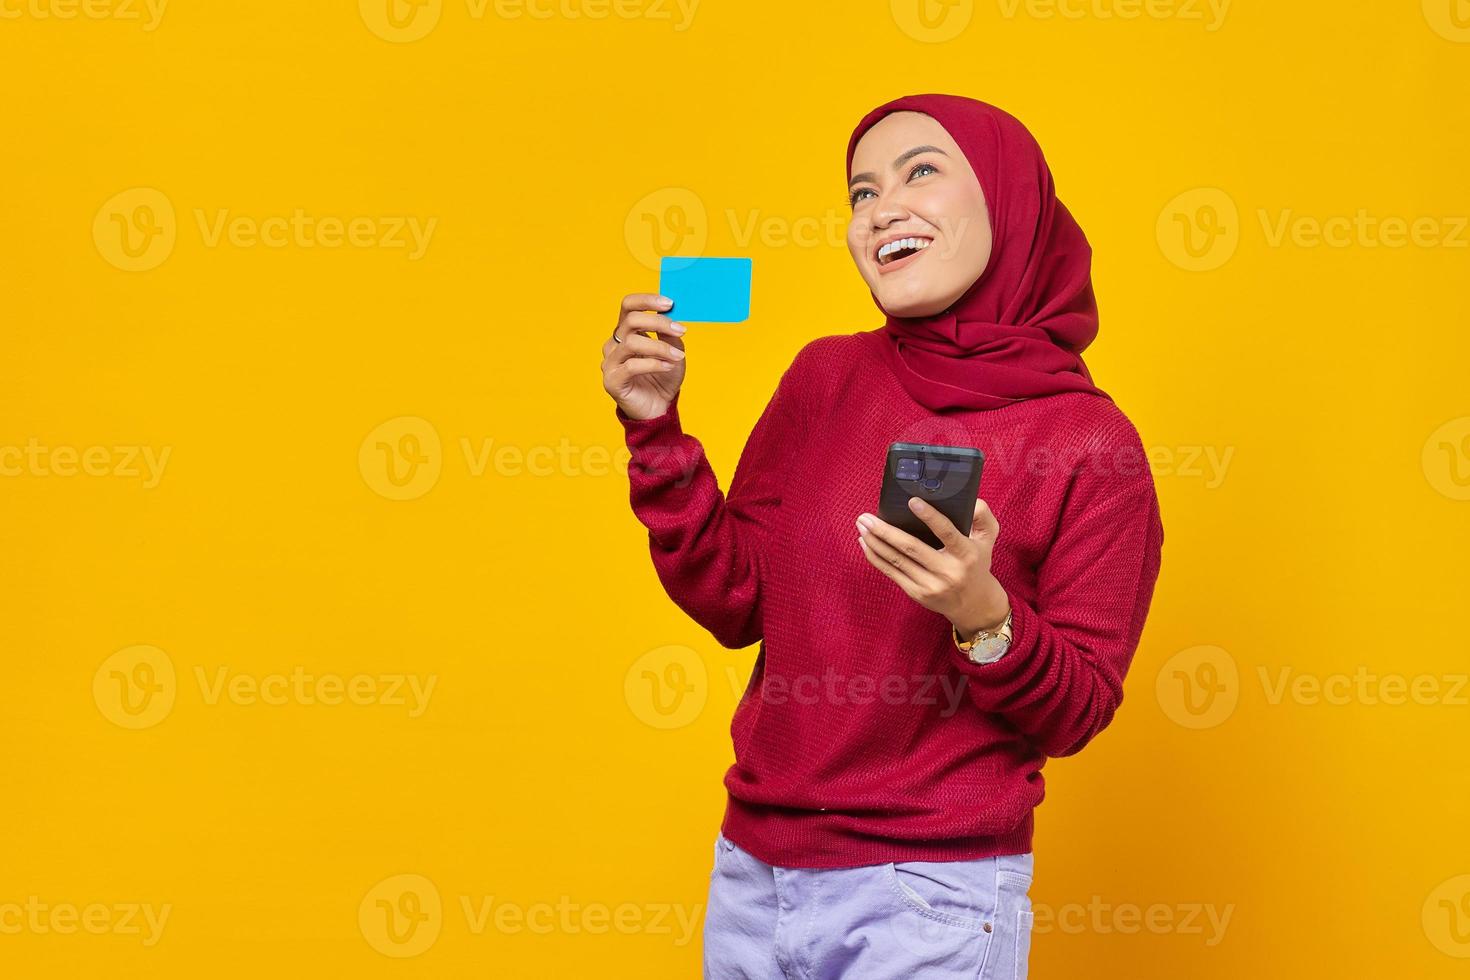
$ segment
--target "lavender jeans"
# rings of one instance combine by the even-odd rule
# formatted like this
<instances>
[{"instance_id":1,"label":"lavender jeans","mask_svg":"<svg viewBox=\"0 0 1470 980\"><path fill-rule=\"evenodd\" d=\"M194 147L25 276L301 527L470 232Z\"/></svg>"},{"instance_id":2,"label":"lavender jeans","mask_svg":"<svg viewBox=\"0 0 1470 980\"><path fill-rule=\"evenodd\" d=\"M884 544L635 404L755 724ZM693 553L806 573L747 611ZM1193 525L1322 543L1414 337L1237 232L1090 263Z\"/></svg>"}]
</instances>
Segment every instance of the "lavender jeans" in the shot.
<instances>
[{"instance_id":1,"label":"lavender jeans","mask_svg":"<svg viewBox=\"0 0 1470 980\"><path fill-rule=\"evenodd\" d=\"M718 834L704 929L704 977L708 980L887 980L891 978L994 980L1025 980L1032 923L1032 905L1028 894L1034 869L1032 853L945 862L910 861L837 869L791 869L766 864Z\"/></svg>"}]
</instances>

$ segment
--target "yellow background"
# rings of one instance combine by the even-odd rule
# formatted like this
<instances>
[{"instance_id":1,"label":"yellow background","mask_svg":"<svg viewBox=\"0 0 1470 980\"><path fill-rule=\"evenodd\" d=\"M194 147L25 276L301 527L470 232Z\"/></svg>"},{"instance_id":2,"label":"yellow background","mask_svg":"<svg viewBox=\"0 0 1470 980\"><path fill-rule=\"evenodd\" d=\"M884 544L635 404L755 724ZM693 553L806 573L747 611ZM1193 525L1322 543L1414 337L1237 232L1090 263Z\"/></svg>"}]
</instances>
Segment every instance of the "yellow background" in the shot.
<instances>
[{"instance_id":1,"label":"yellow background","mask_svg":"<svg viewBox=\"0 0 1470 980\"><path fill-rule=\"evenodd\" d=\"M1026 121L1046 149L1062 196L1092 240L1103 331L1087 360L1153 450L1166 528L1163 574L1119 717L1082 755L1051 763L1036 838L1034 977L1464 976L1470 954L1470 729L1463 622L1470 462L1465 217L1470 19L1466 4L1233 3L1224 14L1184 0L1129 18L1126 0L1071 0L1075 18L1001 0L919 11L914 2L702 3L688 20L670 0L551 6L400 5L396 29L373 3L171 3L151 31L142 4L75 10L64 0L2 0L0 78L4 85L0 447L168 449L167 467L151 487L117 456L96 477L26 461L0 479L3 789L0 905L106 906L116 929L0 928L3 976L693 977L733 706L755 651L725 651L666 599L629 506L620 429L597 373L620 295L658 285L646 262L659 248L755 257L755 307L748 324L693 326L683 415L726 486L746 435L792 355L812 337L875 327L879 318L842 245L843 147L861 113L900 93L947 90L993 101ZM209 240L199 221L292 215L437 221L426 250ZM386 701L392 674L435 683L427 708L208 695L224 676L369 678ZM1440 695L1393 705L1355 684L1338 705L1277 683L1358 672L1438 680ZM1434 241L1388 248L1369 231L1314 245L1308 224L1273 240L1279 220L1352 218L1360 212L1425 224ZM114 214L172 234L173 248L149 270L125 271ZM158 720L126 715L108 697L152 663ZM153 944L118 921L128 902L170 908ZM376 923L411 891L420 931L385 937ZM385 451L419 458L405 485L388 480ZM133 188L154 189L175 213L137 214ZM515 924L544 904L572 910L547 929ZM685 698L671 714L647 679L678 679ZM1222 935L1185 918L1195 906L1231 916ZM508 905L500 926L467 913Z\"/></svg>"}]
</instances>

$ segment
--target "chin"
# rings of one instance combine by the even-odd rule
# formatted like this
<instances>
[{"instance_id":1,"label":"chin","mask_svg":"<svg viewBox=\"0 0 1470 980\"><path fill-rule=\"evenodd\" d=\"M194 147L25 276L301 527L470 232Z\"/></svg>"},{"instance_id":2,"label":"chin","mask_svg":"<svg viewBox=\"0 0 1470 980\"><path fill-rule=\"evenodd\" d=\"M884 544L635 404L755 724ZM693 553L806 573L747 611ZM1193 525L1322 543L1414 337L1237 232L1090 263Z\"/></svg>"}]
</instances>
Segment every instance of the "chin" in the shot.
<instances>
[{"instance_id":1,"label":"chin","mask_svg":"<svg viewBox=\"0 0 1470 980\"><path fill-rule=\"evenodd\" d=\"M882 308L888 315L900 318L919 318L931 316L943 311L947 305L942 299L929 296L902 295L891 297L885 296L880 293L878 297Z\"/></svg>"}]
</instances>

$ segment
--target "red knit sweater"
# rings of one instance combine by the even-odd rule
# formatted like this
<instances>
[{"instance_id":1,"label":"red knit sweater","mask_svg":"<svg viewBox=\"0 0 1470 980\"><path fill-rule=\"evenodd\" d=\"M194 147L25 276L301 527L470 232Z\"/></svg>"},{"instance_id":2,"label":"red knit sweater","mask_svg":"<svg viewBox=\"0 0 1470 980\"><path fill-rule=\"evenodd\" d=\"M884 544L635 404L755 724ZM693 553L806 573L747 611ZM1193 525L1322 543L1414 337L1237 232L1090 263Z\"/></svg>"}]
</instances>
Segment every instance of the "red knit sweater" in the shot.
<instances>
[{"instance_id":1,"label":"red knit sweater","mask_svg":"<svg viewBox=\"0 0 1470 980\"><path fill-rule=\"evenodd\" d=\"M617 409L632 456L628 469L633 510L647 529L656 572L673 601L729 649L761 643L751 679L731 722L736 761L724 777L729 797L722 830L729 839L769 864L791 867L844 867L904 860L957 860L1030 851L1034 808L1044 797L1045 758L1077 753L1110 722L1122 698L1124 677L1138 644L1160 566L1163 533L1153 479L1137 431L1111 400L1091 394L1064 393L990 410L938 415L912 401L881 356L881 330L817 338L798 353L756 424L724 495L697 439L681 430L677 397L664 416L636 421ZM854 521L864 511L876 514L887 447L893 441L973 446L986 453L980 491L1001 525L991 570L1009 594L1013 613L1013 645L998 662L975 666L952 643L949 620L917 603L863 557Z\"/></svg>"}]
</instances>

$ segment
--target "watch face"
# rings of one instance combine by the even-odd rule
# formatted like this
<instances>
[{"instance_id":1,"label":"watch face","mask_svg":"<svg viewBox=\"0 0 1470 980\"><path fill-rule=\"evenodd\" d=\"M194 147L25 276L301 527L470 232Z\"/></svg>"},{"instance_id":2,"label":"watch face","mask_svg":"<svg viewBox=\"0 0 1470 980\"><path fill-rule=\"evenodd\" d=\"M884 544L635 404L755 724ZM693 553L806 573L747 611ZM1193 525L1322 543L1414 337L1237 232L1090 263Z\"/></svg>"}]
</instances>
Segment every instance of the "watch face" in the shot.
<instances>
[{"instance_id":1,"label":"watch face","mask_svg":"<svg viewBox=\"0 0 1470 980\"><path fill-rule=\"evenodd\" d=\"M1010 641L1002 636L991 636L976 642L969 651L969 658L976 663L989 663L999 659L1009 649Z\"/></svg>"}]
</instances>

